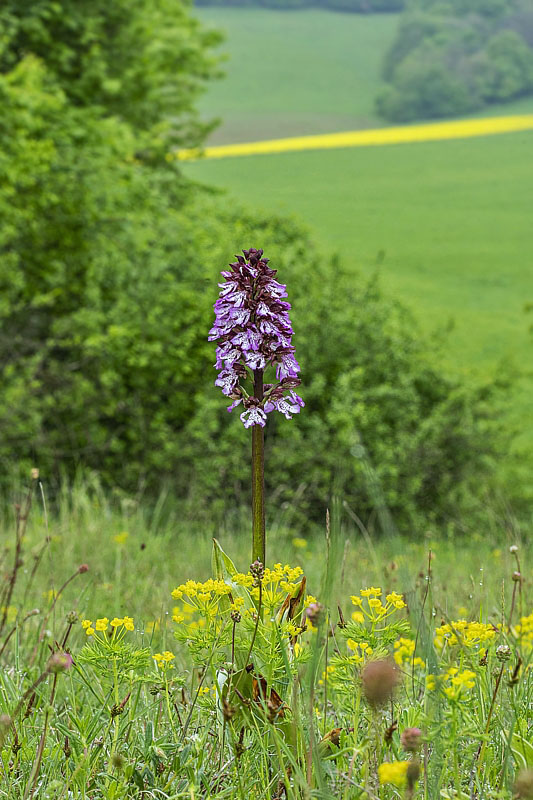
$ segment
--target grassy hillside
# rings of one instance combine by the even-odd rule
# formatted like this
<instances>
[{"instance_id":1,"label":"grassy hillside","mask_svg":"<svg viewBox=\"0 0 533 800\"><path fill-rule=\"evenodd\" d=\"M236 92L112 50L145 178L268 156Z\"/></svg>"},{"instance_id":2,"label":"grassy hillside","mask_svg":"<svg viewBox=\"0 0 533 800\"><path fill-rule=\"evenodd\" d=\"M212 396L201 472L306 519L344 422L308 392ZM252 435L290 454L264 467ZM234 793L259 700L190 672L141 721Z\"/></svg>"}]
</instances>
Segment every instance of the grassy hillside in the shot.
<instances>
[{"instance_id":1,"label":"grassy hillside","mask_svg":"<svg viewBox=\"0 0 533 800\"><path fill-rule=\"evenodd\" d=\"M220 51L229 57L223 66L227 77L213 84L200 103L205 116L222 117L222 125L211 137L211 143L254 140L308 133L319 133L380 125L374 110L374 97L381 83L380 74L382 54L393 40L399 15L375 15L343 14L317 10L301 11L279 11L239 8L203 8L196 11L202 21L224 31L227 38Z\"/></svg>"},{"instance_id":2,"label":"grassy hillside","mask_svg":"<svg viewBox=\"0 0 533 800\"><path fill-rule=\"evenodd\" d=\"M196 8L196 13L204 23L223 31L227 38L219 50L226 60L221 64L226 77L213 83L199 104L206 118L219 117L222 121L209 140L211 144L251 141L288 136L330 132L380 126L386 124L376 116L374 99L381 85L381 66L383 58L395 35L399 17L395 14L377 14L371 15L329 12L315 9L303 11L278 11L262 8ZM492 106L472 116L533 112L533 98L525 98L512 103Z\"/></svg>"}]
</instances>

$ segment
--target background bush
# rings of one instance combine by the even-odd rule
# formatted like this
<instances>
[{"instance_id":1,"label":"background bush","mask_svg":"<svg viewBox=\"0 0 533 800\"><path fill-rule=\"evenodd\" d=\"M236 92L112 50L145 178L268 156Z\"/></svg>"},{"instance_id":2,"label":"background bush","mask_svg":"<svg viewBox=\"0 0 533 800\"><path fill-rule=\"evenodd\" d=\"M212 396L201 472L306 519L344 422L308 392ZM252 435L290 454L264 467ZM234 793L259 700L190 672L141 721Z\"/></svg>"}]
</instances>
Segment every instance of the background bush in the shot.
<instances>
[{"instance_id":1,"label":"background bush","mask_svg":"<svg viewBox=\"0 0 533 800\"><path fill-rule=\"evenodd\" d=\"M384 77L390 83L377 99L377 107L380 114L390 121L403 122L421 118L435 118L462 114L482 108L491 103L508 101L533 92L533 7L528 0L462 0L458 2L442 2L438 0L413 0L401 19L398 33L384 62Z\"/></svg>"}]
</instances>

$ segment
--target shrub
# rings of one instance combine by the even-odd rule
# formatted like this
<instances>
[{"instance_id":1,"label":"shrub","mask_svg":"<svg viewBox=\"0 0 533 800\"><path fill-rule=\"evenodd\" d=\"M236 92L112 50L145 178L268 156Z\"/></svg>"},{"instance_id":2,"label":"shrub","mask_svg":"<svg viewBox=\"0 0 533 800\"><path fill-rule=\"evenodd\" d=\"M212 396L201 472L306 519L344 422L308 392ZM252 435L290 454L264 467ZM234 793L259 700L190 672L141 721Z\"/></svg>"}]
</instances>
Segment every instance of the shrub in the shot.
<instances>
[{"instance_id":1,"label":"shrub","mask_svg":"<svg viewBox=\"0 0 533 800\"><path fill-rule=\"evenodd\" d=\"M524 38L519 31L522 23L528 36L528 12L519 0L506 4L496 0L467 0L457 4L438 3L433 0L422 0L413 3L403 17L396 37L384 60L383 74L389 84L376 100L378 112L386 119L405 122L419 118L434 118L463 114L480 108L489 103L507 101L533 91L532 71L533 53L531 38Z\"/></svg>"}]
</instances>

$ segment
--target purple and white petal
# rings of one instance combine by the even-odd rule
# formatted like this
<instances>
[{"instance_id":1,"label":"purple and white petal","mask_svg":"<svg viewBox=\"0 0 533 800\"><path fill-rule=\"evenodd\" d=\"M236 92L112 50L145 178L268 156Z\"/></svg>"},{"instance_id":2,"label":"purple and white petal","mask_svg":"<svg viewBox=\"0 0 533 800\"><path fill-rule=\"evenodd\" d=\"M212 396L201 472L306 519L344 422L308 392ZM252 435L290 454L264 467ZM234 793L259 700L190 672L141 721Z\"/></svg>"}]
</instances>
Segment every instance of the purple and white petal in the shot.
<instances>
[{"instance_id":1,"label":"purple and white petal","mask_svg":"<svg viewBox=\"0 0 533 800\"><path fill-rule=\"evenodd\" d=\"M278 380L287 377L295 377L300 370L299 365L295 358L292 354L286 354L281 357L280 363L278 364L276 372Z\"/></svg>"},{"instance_id":2,"label":"purple and white petal","mask_svg":"<svg viewBox=\"0 0 533 800\"><path fill-rule=\"evenodd\" d=\"M245 411L240 414L240 418L245 428L248 428L254 425L259 425L262 427L264 427L266 423L266 415L262 408L257 407L253 407Z\"/></svg>"},{"instance_id":3,"label":"purple and white petal","mask_svg":"<svg viewBox=\"0 0 533 800\"><path fill-rule=\"evenodd\" d=\"M231 405L227 407L227 411L230 412L238 405L242 402L242 398L236 398Z\"/></svg>"},{"instance_id":4,"label":"purple and white petal","mask_svg":"<svg viewBox=\"0 0 533 800\"><path fill-rule=\"evenodd\" d=\"M253 370L259 369L263 369L266 365L266 361L265 356L261 353L257 351L247 351L244 355L246 365Z\"/></svg>"}]
</instances>

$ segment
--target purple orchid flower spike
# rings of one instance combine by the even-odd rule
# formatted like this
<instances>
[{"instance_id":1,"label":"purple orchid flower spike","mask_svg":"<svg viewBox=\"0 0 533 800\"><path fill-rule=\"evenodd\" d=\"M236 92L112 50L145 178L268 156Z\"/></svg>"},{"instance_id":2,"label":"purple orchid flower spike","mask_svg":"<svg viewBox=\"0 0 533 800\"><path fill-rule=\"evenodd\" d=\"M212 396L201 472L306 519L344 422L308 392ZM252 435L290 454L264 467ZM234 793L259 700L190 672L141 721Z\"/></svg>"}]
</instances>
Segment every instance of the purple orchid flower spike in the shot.
<instances>
[{"instance_id":1,"label":"purple orchid flower spike","mask_svg":"<svg viewBox=\"0 0 533 800\"><path fill-rule=\"evenodd\" d=\"M219 373L215 383L232 402L227 408L228 412L242 404L240 419L245 428L251 428L252 438L252 561L265 562L264 453L264 430L269 412L277 411L289 420L304 407L304 401L294 391L300 384L300 367L295 357L292 342L293 332L289 316L290 304L287 300L286 286L275 280L276 271L270 268L262 250L251 248L221 273L224 281L218 284L221 290L214 305L215 321L207 340L216 342L216 367ZM267 368L272 368L277 382L264 384L264 375Z\"/></svg>"},{"instance_id":2,"label":"purple orchid flower spike","mask_svg":"<svg viewBox=\"0 0 533 800\"><path fill-rule=\"evenodd\" d=\"M291 307L287 300L286 286L275 281L276 271L270 268L262 250L251 249L243 251L243 256L237 256L237 261L229 265L230 269L222 272L224 281L219 284L221 292L214 306L216 320L207 338L216 342L216 368L220 371L215 383L233 401L227 410L231 411L242 402L245 410L239 416L245 427L265 426L268 412L277 411L289 419L304 406L304 401L293 391L300 383L298 376L300 369L295 357L292 342L293 331L288 313ZM278 383L263 387L262 375L269 366L275 367ZM245 383L248 377L254 389L247 391Z\"/></svg>"}]
</instances>

